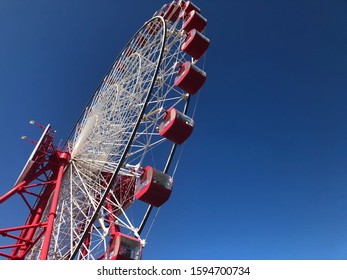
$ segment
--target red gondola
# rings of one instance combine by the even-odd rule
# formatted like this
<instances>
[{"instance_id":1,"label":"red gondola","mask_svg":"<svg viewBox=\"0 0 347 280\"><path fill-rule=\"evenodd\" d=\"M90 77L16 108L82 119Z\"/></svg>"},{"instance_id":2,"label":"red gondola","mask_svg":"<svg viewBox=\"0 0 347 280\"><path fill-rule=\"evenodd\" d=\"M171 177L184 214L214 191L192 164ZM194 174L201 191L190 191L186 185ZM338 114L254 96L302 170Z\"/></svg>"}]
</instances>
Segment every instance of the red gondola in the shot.
<instances>
[{"instance_id":1,"label":"red gondola","mask_svg":"<svg viewBox=\"0 0 347 280\"><path fill-rule=\"evenodd\" d=\"M142 255L142 245L138 239L124 234L120 232L117 232L114 237L110 239L109 247L107 253L107 259L112 260L137 260L141 259Z\"/></svg>"},{"instance_id":2,"label":"red gondola","mask_svg":"<svg viewBox=\"0 0 347 280\"><path fill-rule=\"evenodd\" d=\"M148 34L153 35L155 35L159 30L161 26L160 23L160 19L156 19L148 23L145 30Z\"/></svg>"},{"instance_id":3,"label":"red gondola","mask_svg":"<svg viewBox=\"0 0 347 280\"><path fill-rule=\"evenodd\" d=\"M133 47L129 46L127 50L125 52L125 56L129 57L130 56L134 53L135 53L135 49Z\"/></svg>"},{"instance_id":4,"label":"red gondola","mask_svg":"<svg viewBox=\"0 0 347 280\"><path fill-rule=\"evenodd\" d=\"M139 34L135 42L136 44L142 48L143 47L144 47L147 42L147 40L145 36L143 35L145 34Z\"/></svg>"},{"instance_id":5,"label":"red gondola","mask_svg":"<svg viewBox=\"0 0 347 280\"><path fill-rule=\"evenodd\" d=\"M188 32L193 29L195 29L201 32L204 30L207 24L207 19L205 18L200 14L194 10L192 10L187 16L182 27L182 29Z\"/></svg>"},{"instance_id":6,"label":"red gondola","mask_svg":"<svg viewBox=\"0 0 347 280\"><path fill-rule=\"evenodd\" d=\"M204 83L206 79L206 73L188 61L184 62L186 63L183 63L178 71L178 75L175 79L175 81L174 85L182 89L188 93L188 94L193 95L201 88Z\"/></svg>"},{"instance_id":7,"label":"red gondola","mask_svg":"<svg viewBox=\"0 0 347 280\"><path fill-rule=\"evenodd\" d=\"M164 13L163 16L164 18L173 22L176 21L180 13L180 8L178 4L174 2L170 4L167 9Z\"/></svg>"},{"instance_id":8,"label":"red gondola","mask_svg":"<svg viewBox=\"0 0 347 280\"><path fill-rule=\"evenodd\" d=\"M194 10L199 13L201 12L201 9L194 4L190 1L186 1L188 2L185 2L182 8L182 9L186 15L187 14L189 13L193 10Z\"/></svg>"},{"instance_id":9,"label":"red gondola","mask_svg":"<svg viewBox=\"0 0 347 280\"><path fill-rule=\"evenodd\" d=\"M140 200L156 207L159 207L166 202L169 198L171 194L173 185L173 181L170 176L155 169L148 165L143 171L139 181L137 193L135 195L136 199Z\"/></svg>"},{"instance_id":10,"label":"red gondola","mask_svg":"<svg viewBox=\"0 0 347 280\"><path fill-rule=\"evenodd\" d=\"M182 144L192 133L194 125L193 119L178 111L174 108L170 108L165 114L163 121L159 127L159 134L177 144Z\"/></svg>"},{"instance_id":11,"label":"red gondola","mask_svg":"<svg viewBox=\"0 0 347 280\"><path fill-rule=\"evenodd\" d=\"M186 52L189 55L195 59L198 59L205 53L209 46L210 42L210 40L201 33L199 32L195 29L192 29L188 34L186 38L184 43L182 45L181 50Z\"/></svg>"},{"instance_id":12,"label":"red gondola","mask_svg":"<svg viewBox=\"0 0 347 280\"><path fill-rule=\"evenodd\" d=\"M127 66L124 62L120 61L119 61L116 66L116 69L120 72L122 73L126 70Z\"/></svg>"},{"instance_id":13,"label":"red gondola","mask_svg":"<svg viewBox=\"0 0 347 280\"><path fill-rule=\"evenodd\" d=\"M104 83L105 81L107 85L111 85L111 86L115 84L115 80L114 77L110 76L106 76L104 79Z\"/></svg>"}]
</instances>

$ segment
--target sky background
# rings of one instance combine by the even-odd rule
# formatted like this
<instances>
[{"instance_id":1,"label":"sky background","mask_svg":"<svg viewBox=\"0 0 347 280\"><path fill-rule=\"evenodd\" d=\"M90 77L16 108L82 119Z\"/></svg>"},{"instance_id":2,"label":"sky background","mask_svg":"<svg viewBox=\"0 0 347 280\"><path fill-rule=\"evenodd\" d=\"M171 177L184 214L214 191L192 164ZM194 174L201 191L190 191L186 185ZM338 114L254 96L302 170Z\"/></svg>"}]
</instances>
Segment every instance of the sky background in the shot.
<instances>
[{"instance_id":1,"label":"sky background","mask_svg":"<svg viewBox=\"0 0 347 280\"><path fill-rule=\"evenodd\" d=\"M207 81L199 94L199 102L195 117L196 124L192 137L187 141L175 178L175 188L169 201L162 207L143 254L143 259L347 259L347 94L347 0L246 0L218 1L194 0L208 20L206 35L212 42L206 56ZM119 1L113 0L93 1L1 0L0 7L0 132L0 196L12 187L33 149L30 143L20 140L22 134L38 140L42 131L27 124L31 118L42 124L50 123L57 132L57 140L66 138L95 89L114 60L130 38L166 1ZM20 225L24 218L20 206L10 201L0 204L0 229L10 220L12 225Z\"/></svg>"}]
</instances>

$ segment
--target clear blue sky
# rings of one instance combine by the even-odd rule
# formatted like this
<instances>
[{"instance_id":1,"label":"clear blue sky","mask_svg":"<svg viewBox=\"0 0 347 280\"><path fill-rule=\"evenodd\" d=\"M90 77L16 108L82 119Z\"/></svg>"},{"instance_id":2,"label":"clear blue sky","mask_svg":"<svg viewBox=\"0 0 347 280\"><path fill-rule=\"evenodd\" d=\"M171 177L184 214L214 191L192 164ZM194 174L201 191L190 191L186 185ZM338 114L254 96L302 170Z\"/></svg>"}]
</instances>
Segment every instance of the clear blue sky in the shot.
<instances>
[{"instance_id":1,"label":"clear blue sky","mask_svg":"<svg viewBox=\"0 0 347 280\"><path fill-rule=\"evenodd\" d=\"M201 91L195 119L196 125L193 135L187 143L176 175L174 192L168 203L163 206L143 254L143 259L347 259L347 54L347 2L343 0L246 0L217 1L195 0L209 22L205 34L212 40L206 59L207 82ZM58 132L58 137L65 139L94 90L126 42L166 1L110 1L84 1L2 0L0 11L0 81L1 85L0 104L1 134L0 195L12 187L32 150L32 145L19 139L22 134L37 139L42 132L27 124L31 118L44 124L51 123ZM22 212L18 205L9 201L0 206L0 228L6 224L19 225L23 222Z\"/></svg>"}]
</instances>

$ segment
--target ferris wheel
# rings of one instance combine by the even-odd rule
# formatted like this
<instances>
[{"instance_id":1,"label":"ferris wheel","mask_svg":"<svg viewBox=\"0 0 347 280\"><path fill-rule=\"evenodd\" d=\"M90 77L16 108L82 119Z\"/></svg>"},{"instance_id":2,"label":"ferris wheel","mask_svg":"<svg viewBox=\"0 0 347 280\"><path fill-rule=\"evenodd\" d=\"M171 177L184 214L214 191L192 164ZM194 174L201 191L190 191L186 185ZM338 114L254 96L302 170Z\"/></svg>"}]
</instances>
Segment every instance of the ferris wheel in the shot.
<instances>
[{"instance_id":1,"label":"ferris wheel","mask_svg":"<svg viewBox=\"0 0 347 280\"><path fill-rule=\"evenodd\" d=\"M201 61L211 41L203 34L207 21L201 14L201 10L190 1L179 0L163 6L135 34L126 45L101 82L64 145L57 147L53 145L54 133L50 125L44 127L38 124L44 131L13 189L0 198L1 204L16 194L20 196L29 209L29 215L24 225L0 230L0 235L14 241L10 245L0 245L0 256L10 259L141 259L142 251L159 209L170 197L173 190L173 180L183 143L191 136L194 125L193 116L189 116L189 106L194 100L194 96L204 84L206 77Z\"/></svg>"}]
</instances>

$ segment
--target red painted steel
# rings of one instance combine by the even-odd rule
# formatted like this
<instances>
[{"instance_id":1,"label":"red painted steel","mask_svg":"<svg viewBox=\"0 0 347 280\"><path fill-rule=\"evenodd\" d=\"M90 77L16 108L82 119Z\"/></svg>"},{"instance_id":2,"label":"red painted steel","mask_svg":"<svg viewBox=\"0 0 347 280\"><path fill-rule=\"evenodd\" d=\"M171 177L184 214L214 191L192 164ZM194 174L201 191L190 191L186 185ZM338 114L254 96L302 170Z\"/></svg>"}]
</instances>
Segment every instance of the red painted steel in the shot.
<instances>
[{"instance_id":1,"label":"red painted steel","mask_svg":"<svg viewBox=\"0 0 347 280\"><path fill-rule=\"evenodd\" d=\"M50 214L47 218L43 216L44 211L48 204L49 199L56 189L57 185L60 185L63 170L69 159L69 153L60 153L53 144L54 138L54 131L49 127L43 136L41 141L35 149L30 161L32 162L28 170L25 169L23 176L11 190L0 198L0 203L5 202L15 195L19 195L22 199L24 203L28 208L29 212L28 217L24 225L0 229L0 235L7 238L11 244L0 246L0 255L9 259L24 259L30 250L44 235L46 239L50 238L50 229L53 225L55 216L55 212L51 210ZM43 248L40 259L45 259L49 248ZM55 205L59 194L53 199ZM11 248L12 252L8 252Z\"/></svg>"},{"instance_id":2,"label":"red painted steel","mask_svg":"<svg viewBox=\"0 0 347 280\"><path fill-rule=\"evenodd\" d=\"M48 215L48 221L45 235L41 251L40 259L43 260L47 259L51 238L54 222L56 215L56 210L57 208L60 191L62 178L65 166L67 165L70 159L70 154L66 153L57 152L58 159L59 163L57 178L56 178L54 190L50 211Z\"/></svg>"}]
</instances>

